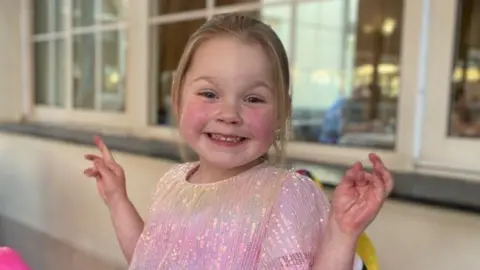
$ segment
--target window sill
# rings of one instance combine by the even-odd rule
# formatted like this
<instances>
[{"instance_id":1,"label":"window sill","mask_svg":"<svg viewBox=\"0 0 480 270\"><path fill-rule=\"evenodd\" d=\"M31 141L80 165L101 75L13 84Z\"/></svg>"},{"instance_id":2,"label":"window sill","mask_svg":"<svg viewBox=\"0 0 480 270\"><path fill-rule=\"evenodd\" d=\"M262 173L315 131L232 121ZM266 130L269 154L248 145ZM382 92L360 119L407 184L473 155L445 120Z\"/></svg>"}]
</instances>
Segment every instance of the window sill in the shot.
<instances>
[{"instance_id":1,"label":"window sill","mask_svg":"<svg viewBox=\"0 0 480 270\"><path fill-rule=\"evenodd\" d=\"M26 135L84 145L93 145L92 137L96 134L101 134L111 150L170 160L174 162L181 162L182 160L178 145L174 142L151 139L125 134L100 133L84 129L36 123L0 123L0 132ZM397 171L393 173L397 183L392 193L392 198L402 200L470 211L480 213L480 201L477 196L480 192L480 183L452 177L442 177L411 172L403 172ZM340 180L347 166L337 165L293 159L287 159L288 167L308 169L322 181L326 187L333 188Z\"/></svg>"}]
</instances>

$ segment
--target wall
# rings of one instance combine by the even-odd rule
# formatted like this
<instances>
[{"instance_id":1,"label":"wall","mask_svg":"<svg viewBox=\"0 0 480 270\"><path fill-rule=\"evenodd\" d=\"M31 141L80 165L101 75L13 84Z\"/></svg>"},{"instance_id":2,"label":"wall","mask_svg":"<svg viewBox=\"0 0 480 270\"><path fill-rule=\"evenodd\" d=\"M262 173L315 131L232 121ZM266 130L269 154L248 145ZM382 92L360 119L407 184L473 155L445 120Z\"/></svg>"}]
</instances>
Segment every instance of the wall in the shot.
<instances>
[{"instance_id":1,"label":"wall","mask_svg":"<svg viewBox=\"0 0 480 270\"><path fill-rule=\"evenodd\" d=\"M85 153L97 152L93 148L36 138L0 133L0 217L4 218L59 240L71 248L93 256L114 265L124 265L124 259L116 240L107 209L97 194L94 181L87 179L83 174L83 170L88 166L88 162L83 159ZM117 162L123 166L127 174L128 190L132 200L142 214L145 214L156 182L161 175L171 166L170 162L122 153L114 153ZM41 268L37 263L50 253L55 253L50 262L42 262L42 266L60 260L57 255L62 253L54 247L51 251L38 252L27 259L36 265L33 269L42 269L55 270L51 268ZM20 252L27 252L34 239L25 239L24 243L15 243ZM89 268L93 269L106 269L104 268ZM35 243L44 248L40 243ZM0 243L5 245L10 243Z\"/></svg>"},{"instance_id":2,"label":"wall","mask_svg":"<svg viewBox=\"0 0 480 270\"><path fill-rule=\"evenodd\" d=\"M22 113L21 88L21 26L20 21L21 11L21 1L17 0L1 0L0 3L0 86L0 120L6 119L11 120L20 119Z\"/></svg>"}]
</instances>

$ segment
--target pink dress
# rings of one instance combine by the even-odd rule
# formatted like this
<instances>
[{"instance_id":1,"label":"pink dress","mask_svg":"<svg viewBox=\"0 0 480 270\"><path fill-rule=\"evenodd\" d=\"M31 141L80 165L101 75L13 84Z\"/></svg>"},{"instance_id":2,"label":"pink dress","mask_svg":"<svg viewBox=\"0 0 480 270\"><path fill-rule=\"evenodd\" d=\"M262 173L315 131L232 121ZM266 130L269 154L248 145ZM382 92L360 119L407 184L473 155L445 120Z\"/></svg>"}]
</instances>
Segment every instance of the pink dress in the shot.
<instances>
[{"instance_id":1,"label":"pink dress","mask_svg":"<svg viewBox=\"0 0 480 270\"><path fill-rule=\"evenodd\" d=\"M238 175L220 182L209 184L193 184L186 181L188 175L198 167L198 163L188 163L175 166L159 181L144 230L139 240L129 270L170 269L309 269L313 261L313 256L320 243L329 209L329 203L326 197L313 181L292 171L283 170L264 163Z\"/></svg>"}]
</instances>

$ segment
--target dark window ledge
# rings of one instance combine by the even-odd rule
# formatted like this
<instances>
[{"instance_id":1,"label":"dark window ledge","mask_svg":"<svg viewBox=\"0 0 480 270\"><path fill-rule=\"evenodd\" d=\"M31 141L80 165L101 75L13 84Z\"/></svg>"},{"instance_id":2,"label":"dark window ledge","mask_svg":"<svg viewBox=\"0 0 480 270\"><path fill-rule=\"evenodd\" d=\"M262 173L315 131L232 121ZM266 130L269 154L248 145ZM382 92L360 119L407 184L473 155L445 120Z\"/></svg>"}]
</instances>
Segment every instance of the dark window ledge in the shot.
<instances>
[{"instance_id":1,"label":"dark window ledge","mask_svg":"<svg viewBox=\"0 0 480 270\"><path fill-rule=\"evenodd\" d=\"M456 178L442 177L414 173L394 172L396 184L391 197L395 199L444 207L480 213L480 183L477 183ZM151 139L147 139L130 136L110 135L101 134L110 149L124 152L170 160L176 162L182 161L178 146L174 143ZM93 145L93 136L98 133L64 127L33 123L4 123L0 125L0 132L26 135L67 142L85 145ZM308 166L316 166L335 175L341 176L348 167L329 164L321 164L298 160L288 160L288 164L297 168L302 168L302 164L308 164ZM335 184L325 183L327 187L333 188Z\"/></svg>"}]
</instances>

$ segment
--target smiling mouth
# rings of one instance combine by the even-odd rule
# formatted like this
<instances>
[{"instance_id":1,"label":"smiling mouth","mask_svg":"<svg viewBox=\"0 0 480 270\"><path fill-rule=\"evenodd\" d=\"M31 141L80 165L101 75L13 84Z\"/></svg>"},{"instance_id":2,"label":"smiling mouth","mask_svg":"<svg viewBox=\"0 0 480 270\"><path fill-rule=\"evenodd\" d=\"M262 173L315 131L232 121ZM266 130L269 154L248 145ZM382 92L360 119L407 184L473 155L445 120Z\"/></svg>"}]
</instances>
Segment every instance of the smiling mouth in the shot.
<instances>
[{"instance_id":1,"label":"smiling mouth","mask_svg":"<svg viewBox=\"0 0 480 270\"><path fill-rule=\"evenodd\" d=\"M206 133L207 137L214 142L218 144L231 146L238 145L245 142L247 138L239 136L230 135L226 135L217 133Z\"/></svg>"}]
</instances>

